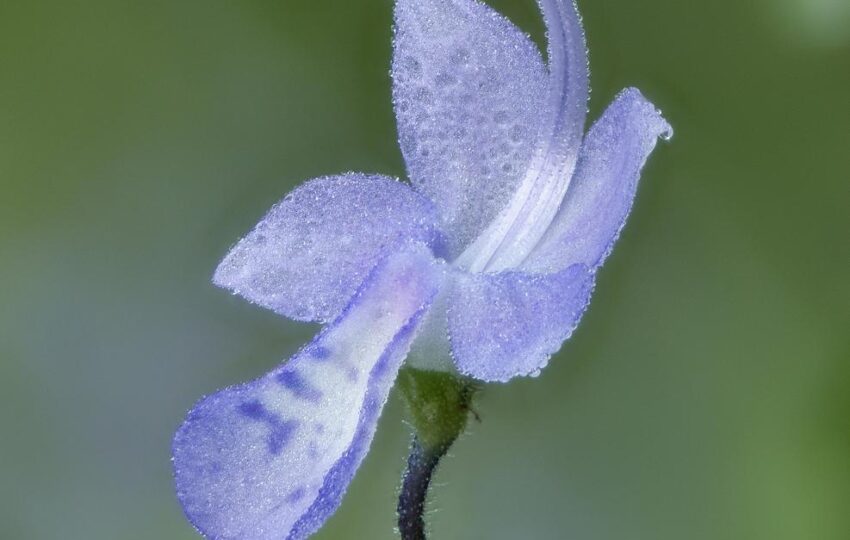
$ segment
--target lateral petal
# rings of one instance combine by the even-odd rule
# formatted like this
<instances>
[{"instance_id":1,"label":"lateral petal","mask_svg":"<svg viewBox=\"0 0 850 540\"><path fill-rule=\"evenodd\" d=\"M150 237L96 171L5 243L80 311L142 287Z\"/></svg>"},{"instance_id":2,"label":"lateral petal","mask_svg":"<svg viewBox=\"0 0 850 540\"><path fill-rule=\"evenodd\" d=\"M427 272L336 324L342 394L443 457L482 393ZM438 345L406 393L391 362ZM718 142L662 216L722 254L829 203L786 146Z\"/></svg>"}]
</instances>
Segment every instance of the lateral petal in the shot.
<instances>
[{"instance_id":1,"label":"lateral petal","mask_svg":"<svg viewBox=\"0 0 850 540\"><path fill-rule=\"evenodd\" d=\"M440 234L436 225L437 217L432 203L405 184L384 176L351 173L307 181L272 208L259 224L228 253L215 272L213 282L279 314L298 320L330 321L339 315L384 250L398 241L419 240L439 250Z\"/></svg>"},{"instance_id":2,"label":"lateral petal","mask_svg":"<svg viewBox=\"0 0 850 540\"><path fill-rule=\"evenodd\" d=\"M218 392L197 404L176 434L172 449L178 496L190 521L208 538L226 540L270 540L305 538L317 530L339 505L349 483L370 446L378 418L423 315L433 300L442 278L442 271L425 248L393 254L376 268L340 318L328 327L288 362L255 381Z\"/></svg>"}]
</instances>

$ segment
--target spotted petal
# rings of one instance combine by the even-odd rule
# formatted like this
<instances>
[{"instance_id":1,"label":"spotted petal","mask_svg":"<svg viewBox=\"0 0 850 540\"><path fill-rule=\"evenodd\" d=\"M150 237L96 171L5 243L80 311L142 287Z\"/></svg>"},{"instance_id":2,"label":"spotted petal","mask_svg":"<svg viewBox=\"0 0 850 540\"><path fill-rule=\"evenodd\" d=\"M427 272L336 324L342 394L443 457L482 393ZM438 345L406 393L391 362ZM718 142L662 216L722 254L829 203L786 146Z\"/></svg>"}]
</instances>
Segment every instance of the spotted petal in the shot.
<instances>
[{"instance_id":1,"label":"spotted petal","mask_svg":"<svg viewBox=\"0 0 850 540\"><path fill-rule=\"evenodd\" d=\"M611 250L625 222L633 203L641 171L659 136L669 138L673 130L653 105L636 89L627 89L620 94L590 130L585 140L573 183L556 218L544 238L522 267L529 271L554 272L573 264L582 263L592 268L600 266Z\"/></svg>"},{"instance_id":2,"label":"spotted petal","mask_svg":"<svg viewBox=\"0 0 850 540\"><path fill-rule=\"evenodd\" d=\"M346 305L385 248L400 240L420 240L438 249L440 235L436 228L437 217L433 205L406 185L388 177L350 173L344 175L311 180L294 191L272 209L255 228L231 250L215 272L214 282L262 306L293 319L327 321L336 317Z\"/></svg>"},{"instance_id":3,"label":"spotted petal","mask_svg":"<svg viewBox=\"0 0 850 540\"><path fill-rule=\"evenodd\" d=\"M516 376L537 374L547 363L549 359L572 334L587 306L593 286L593 274L583 265L575 265L559 273L546 275L515 272L488 274L455 273L447 310L448 332L455 364L460 372L480 380L504 382Z\"/></svg>"},{"instance_id":4,"label":"spotted petal","mask_svg":"<svg viewBox=\"0 0 850 540\"><path fill-rule=\"evenodd\" d=\"M438 289L442 271L425 249L406 251L391 257L375 269L342 316L292 359L258 380L219 392L201 401L191 412L175 436L173 451L177 493L188 517L201 533L214 540L270 540L305 538L318 529L340 503L346 488L370 446L378 417L424 313Z\"/></svg>"},{"instance_id":5,"label":"spotted petal","mask_svg":"<svg viewBox=\"0 0 850 540\"><path fill-rule=\"evenodd\" d=\"M547 100L547 74L537 47L512 23L478 0L397 0L395 14L396 24L392 67L394 100L401 147L413 185L437 204L449 239L451 256L455 256L480 233L512 197L525 174L536 148L540 130L549 111Z\"/></svg>"}]
</instances>

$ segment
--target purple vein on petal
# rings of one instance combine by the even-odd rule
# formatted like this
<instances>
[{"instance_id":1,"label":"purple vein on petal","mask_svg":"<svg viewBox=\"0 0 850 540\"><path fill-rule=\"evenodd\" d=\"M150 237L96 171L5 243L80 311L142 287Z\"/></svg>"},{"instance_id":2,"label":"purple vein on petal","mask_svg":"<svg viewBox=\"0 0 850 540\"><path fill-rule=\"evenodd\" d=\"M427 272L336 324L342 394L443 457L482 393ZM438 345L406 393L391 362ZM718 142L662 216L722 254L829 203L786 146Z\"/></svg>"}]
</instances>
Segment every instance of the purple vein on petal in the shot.
<instances>
[{"instance_id":1,"label":"purple vein on petal","mask_svg":"<svg viewBox=\"0 0 850 540\"><path fill-rule=\"evenodd\" d=\"M445 272L421 243L389 256L372 271L343 314L289 361L255 381L223 390L204 399L190 412L174 438L173 455L178 496L190 521L206 536L214 539L277 540L283 537L302 538L319 527L337 507L348 484L369 447L380 412L425 311L429 308ZM352 367L369 376L350 378Z\"/></svg>"}]
</instances>

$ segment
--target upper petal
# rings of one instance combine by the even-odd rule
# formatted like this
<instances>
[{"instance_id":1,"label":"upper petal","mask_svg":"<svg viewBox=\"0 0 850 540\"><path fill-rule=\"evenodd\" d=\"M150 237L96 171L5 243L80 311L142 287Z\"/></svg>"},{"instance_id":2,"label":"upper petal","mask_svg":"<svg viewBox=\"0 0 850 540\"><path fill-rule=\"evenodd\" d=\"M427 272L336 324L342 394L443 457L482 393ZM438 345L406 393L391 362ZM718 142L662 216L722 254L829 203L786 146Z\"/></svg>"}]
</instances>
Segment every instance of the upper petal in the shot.
<instances>
[{"instance_id":1,"label":"upper petal","mask_svg":"<svg viewBox=\"0 0 850 540\"><path fill-rule=\"evenodd\" d=\"M527 36L505 18L477 0L396 0L395 35L392 68L394 101L401 147L413 185L437 204L450 244L450 255L456 255L481 233L512 197L525 176L550 109L547 105L547 75L539 51Z\"/></svg>"},{"instance_id":2,"label":"upper petal","mask_svg":"<svg viewBox=\"0 0 850 540\"><path fill-rule=\"evenodd\" d=\"M575 265L559 273L546 275L514 272L490 274L453 273L452 292L448 295L447 324L451 349L457 369L462 373L480 380L503 382L517 376L537 374L547 363L549 359L571 335L588 305L593 286L594 276L584 265Z\"/></svg>"},{"instance_id":3,"label":"upper petal","mask_svg":"<svg viewBox=\"0 0 850 540\"><path fill-rule=\"evenodd\" d=\"M488 227L462 255L458 263L471 271L500 271L516 267L531 251L543 235L554 217L567 190L575 167L584 129L589 89L587 51L581 20L573 0L538 0L546 24L549 47L549 73L547 113L537 146L537 151L521 182L508 203Z\"/></svg>"},{"instance_id":4,"label":"upper petal","mask_svg":"<svg viewBox=\"0 0 850 540\"><path fill-rule=\"evenodd\" d=\"M201 401L189 414L174 438L173 457L178 496L191 522L208 538L235 540L303 539L316 531L337 508L348 485L370 445L380 413L423 314L438 289L442 272L425 249L407 251L391 256L372 273L343 315L291 360L261 378L247 384L228 388Z\"/></svg>"},{"instance_id":5,"label":"upper petal","mask_svg":"<svg viewBox=\"0 0 850 540\"><path fill-rule=\"evenodd\" d=\"M404 239L420 240L436 247L440 240L433 204L404 184L384 176L350 173L345 175L319 178L305 183L272 208L254 229L233 248L220 264L214 276L215 283L280 314L298 320L332 320L343 309L387 246Z\"/></svg>"},{"instance_id":6,"label":"upper petal","mask_svg":"<svg viewBox=\"0 0 850 540\"><path fill-rule=\"evenodd\" d=\"M576 263L582 263L594 268L602 264L612 248L631 209L641 171L659 136L669 138L673 130L653 105L636 89L627 89L619 94L589 132L585 140L573 183L556 218L542 240L522 266L526 270L542 272L554 272Z\"/></svg>"}]
</instances>

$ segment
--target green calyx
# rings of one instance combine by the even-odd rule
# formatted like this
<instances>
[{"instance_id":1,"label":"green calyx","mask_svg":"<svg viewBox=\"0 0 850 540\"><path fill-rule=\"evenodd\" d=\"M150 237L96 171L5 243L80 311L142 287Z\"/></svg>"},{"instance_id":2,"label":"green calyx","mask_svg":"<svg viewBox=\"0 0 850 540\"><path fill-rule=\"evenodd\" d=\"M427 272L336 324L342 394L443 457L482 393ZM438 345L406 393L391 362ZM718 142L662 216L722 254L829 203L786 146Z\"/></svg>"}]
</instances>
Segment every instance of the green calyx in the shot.
<instances>
[{"instance_id":1,"label":"green calyx","mask_svg":"<svg viewBox=\"0 0 850 540\"><path fill-rule=\"evenodd\" d=\"M471 409L471 402L476 388L474 384L455 375L442 372L420 370L407 367L399 373L397 384L401 395L407 406L410 421L420 442L424 448L431 450L446 450L465 429Z\"/></svg>"}]
</instances>

